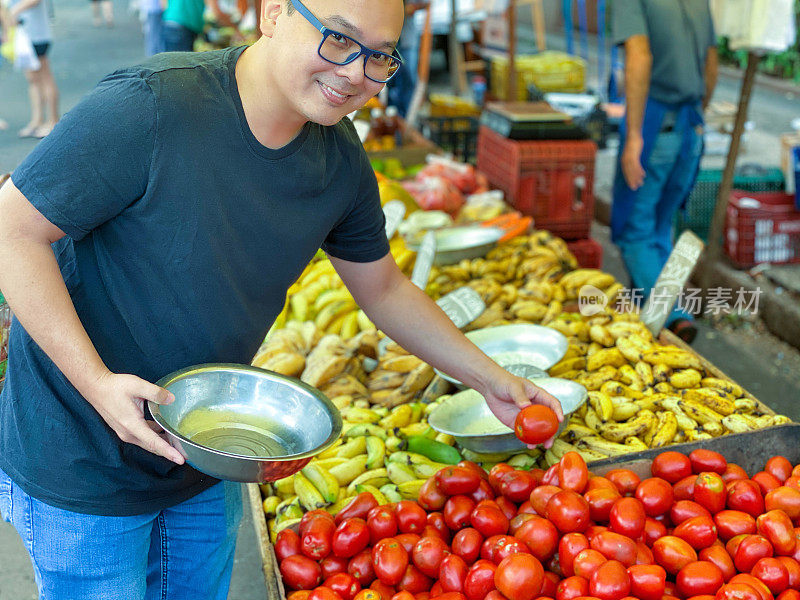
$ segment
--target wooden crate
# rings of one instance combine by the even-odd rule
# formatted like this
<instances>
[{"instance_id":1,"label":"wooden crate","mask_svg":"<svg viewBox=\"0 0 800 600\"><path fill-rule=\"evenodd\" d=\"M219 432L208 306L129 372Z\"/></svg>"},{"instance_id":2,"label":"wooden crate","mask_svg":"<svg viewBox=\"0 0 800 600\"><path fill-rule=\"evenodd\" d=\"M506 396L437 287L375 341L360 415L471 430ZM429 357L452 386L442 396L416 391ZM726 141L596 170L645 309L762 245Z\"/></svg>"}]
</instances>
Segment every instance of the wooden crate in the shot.
<instances>
[{"instance_id":1,"label":"wooden crate","mask_svg":"<svg viewBox=\"0 0 800 600\"><path fill-rule=\"evenodd\" d=\"M649 469L654 457L665 450L674 450L687 454L697 448L706 448L719 451L744 468L751 474L762 468L766 458L775 454L782 454L795 464L800 462L800 424L788 424L741 434L731 434L710 440L672 445L664 448L654 449L618 456L591 463L589 467L592 472L602 474L614 468L630 468L639 474L649 476ZM270 541L259 488L257 484L246 484L261 556L268 598L285 600L285 591L272 545ZM734 381L709 361L704 358L666 328L659 336L659 342L677 346L696 355L707 373L712 376L730 381ZM760 411L766 414L775 414L773 410L745 390L745 396L757 402Z\"/></svg>"}]
</instances>

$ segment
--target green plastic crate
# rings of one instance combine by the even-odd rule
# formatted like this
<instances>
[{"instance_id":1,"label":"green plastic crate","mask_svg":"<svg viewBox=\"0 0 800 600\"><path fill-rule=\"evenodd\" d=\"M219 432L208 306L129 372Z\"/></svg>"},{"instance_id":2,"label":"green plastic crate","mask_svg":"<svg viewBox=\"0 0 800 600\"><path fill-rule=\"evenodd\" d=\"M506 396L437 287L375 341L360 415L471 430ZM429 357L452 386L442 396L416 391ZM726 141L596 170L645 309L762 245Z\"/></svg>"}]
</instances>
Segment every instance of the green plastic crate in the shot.
<instances>
[{"instance_id":1,"label":"green plastic crate","mask_svg":"<svg viewBox=\"0 0 800 600\"><path fill-rule=\"evenodd\" d=\"M674 223L676 239L684 230L691 230L704 241L708 240L709 231L723 171L718 169L702 169L699 173L694 187L687 201L685 210L678 211ZM780 168L767 168L754 165L745 165L736 170L733 182L733 188L750 192L759 192L780 191L784 190L784 177Z\"/></svg>"}]
</instances>

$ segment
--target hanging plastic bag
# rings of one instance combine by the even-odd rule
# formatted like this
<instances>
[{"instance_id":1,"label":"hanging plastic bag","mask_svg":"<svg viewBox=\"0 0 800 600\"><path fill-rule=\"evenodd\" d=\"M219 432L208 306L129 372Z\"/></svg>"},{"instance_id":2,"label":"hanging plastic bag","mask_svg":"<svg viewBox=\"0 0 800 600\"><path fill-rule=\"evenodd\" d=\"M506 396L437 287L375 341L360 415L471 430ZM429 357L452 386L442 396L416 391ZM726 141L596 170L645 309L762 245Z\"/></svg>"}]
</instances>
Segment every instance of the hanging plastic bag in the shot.
<instances>
[{"instance_id":1,"label":"hanging plastic bag","mask_svg":"<svg viewBox=\"0 0 800 600\"><path fill-rule=\"evenodd\" d=\"M36 54L32 43L29 37L22 27L14 27L9 29L8 41L2 45L11 44L12 56L7 59L13 63L15 69L25 71L37 71L42 67Z\"/></svg>"}]
</instances>

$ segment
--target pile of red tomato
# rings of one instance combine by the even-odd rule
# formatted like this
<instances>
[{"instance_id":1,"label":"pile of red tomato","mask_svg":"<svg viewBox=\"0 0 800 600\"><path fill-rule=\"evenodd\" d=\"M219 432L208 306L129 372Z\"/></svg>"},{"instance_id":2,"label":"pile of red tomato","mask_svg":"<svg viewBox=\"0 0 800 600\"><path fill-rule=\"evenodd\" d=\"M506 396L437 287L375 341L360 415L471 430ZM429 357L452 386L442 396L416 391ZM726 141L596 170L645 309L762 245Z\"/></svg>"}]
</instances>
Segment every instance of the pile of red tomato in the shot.
<instances>
[{"instance_id":1,"label":"pile of red tomato","mask_svg":"<svg viewBox=\"0 0 800 600\"><path fill-rule=\"evenodd\" d=\"M284 582L293 591L288 600L556 600L774 600L800 600L800 524L800 470L783 457L771 457L762 471L749 478L743 469L711 450L696 450L688 456L670 450L661 454L652 462L651 477L642 479L629 469L611 470L602 477L590 474L582 457L572 451L548 470L519 471L500 463L488 473L472 462L442 469L423 486L418 500L379 506L370 493L361 494L335 517L322 510L306 513L299 526L299 534L287 529L278 534L275 548Z\"/></svg>"}]
</instances>

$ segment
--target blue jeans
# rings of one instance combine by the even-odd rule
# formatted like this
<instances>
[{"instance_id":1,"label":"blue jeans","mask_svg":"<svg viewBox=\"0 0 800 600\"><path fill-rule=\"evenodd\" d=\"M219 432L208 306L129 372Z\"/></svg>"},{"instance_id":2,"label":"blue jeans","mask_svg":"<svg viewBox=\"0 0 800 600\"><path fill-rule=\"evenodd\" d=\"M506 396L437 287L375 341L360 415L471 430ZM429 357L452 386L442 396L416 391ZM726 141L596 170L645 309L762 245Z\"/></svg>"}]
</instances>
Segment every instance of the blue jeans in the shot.
<instances>
[{"instance_id":1,"label":"blue jeans","mask_svg":"<svg viewBox=\"0 0 800 600\"><path fill-rule=\"evenodd\" d=\"M636 191L636 199L631 208L624 229L616 241L631 279L631 289L642 290L645 298L649 295L673 247L672 226L675 214L693 186L702 152L702 136L693 130L685 133L691 138L688 152L682 155L683 131L675 130L658 134L647 164L643 165L645 172L644 184ZM666 327L679 319L693 319L691 315L676 306L667 319ZM615 187L621 183L623 175L618 160Z\"/></svg>"},{"instance_id":2,"label":"blue jeans","mask_svg":"<svg viewBox=\"0 0 800 600\"><path fill-rule=\"evenodd\" d=\"M173 51L186 52L191 52L197 35L196 33L180 24L169 21L163 21L162 26L162 30L163 50L169 52Z\"/></svg>"},{"instance_id":3,"label":"blue jeans","mask_svg":"<svg viewBox=\"0 0 800 600\"><path fill-rule=\"evenodd\" d=\"M155 513L123 517L86 515L52 507L29 496L0 469L0 509L3 519L13 524L20 535L32 559L36 582L41 600L211 600L227 599L238 527L242 514L241 486L237 483L223 482L182 503Z\"/></svg>"},{"instance_id":4,"label":"blue jeans","mask_svg":"<svg viewBox=\"0 0 800 600\"><path fill-rule=\"evenodd\" d=\"M145 51L146 56L150 56L164 51L163 23L162 18L163 11L146 13L143 24L143 28Z\"/></svg>"}]
</instances>

